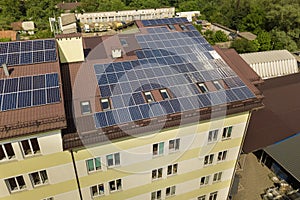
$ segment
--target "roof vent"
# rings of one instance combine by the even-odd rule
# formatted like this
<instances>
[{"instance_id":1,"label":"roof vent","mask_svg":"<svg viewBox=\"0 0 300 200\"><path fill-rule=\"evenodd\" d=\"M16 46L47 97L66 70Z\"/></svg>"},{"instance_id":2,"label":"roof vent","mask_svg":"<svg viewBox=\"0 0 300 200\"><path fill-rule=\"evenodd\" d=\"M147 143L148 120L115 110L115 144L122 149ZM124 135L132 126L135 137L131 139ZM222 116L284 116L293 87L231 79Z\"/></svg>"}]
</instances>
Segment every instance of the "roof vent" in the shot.
<instances>
[{"instance_id":1,"label":"roof vent","mask_svg":"<svg viewBox=\"0 0 300 200\"><path fill-rule=\"evenodd\" d=\"M10 75L6 64L4 63L3 62L2 67L6 76L8 77Z\"/></svg>"},{"instance_id":2,"label":"roof vent","mask_svg":"<svg viewBox=\"0 0 300 200\"><path fill-rule=\"evenodd\" d=\"M122 50L119 48L116 48L112 49L112 58L115 58L113 59L118 58L122 57Z\"/></svg>"}]
</instances>

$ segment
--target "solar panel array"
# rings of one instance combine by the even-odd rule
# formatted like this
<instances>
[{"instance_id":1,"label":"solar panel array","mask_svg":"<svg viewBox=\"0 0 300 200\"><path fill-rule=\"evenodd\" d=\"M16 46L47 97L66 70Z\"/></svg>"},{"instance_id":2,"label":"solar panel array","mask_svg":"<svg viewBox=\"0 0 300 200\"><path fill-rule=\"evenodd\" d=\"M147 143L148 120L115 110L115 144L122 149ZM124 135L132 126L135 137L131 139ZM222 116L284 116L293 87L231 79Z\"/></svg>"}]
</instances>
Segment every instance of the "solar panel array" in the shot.
<instances>
[{"instance_id":1,"label":"solar panel array","mask_svg":"<svg viewBox=\"0 0 300 200\"><path fill-rule=\"evenodd\" d=\"M191 27L187 26L190 31L180 32L169 31L160 27L153 28L149 28L148 34L135 35L141 49L136 51L138 60L118 62L107 64L100 64L94 65L95 72L100 90L101 97L106 97L111 99L112 105L112 109L94 114L96 128L100 128L129 122L138 120L145 119L217 105L243 100L255 97L254 95L224 61L221 58L215 59L212 53L213 49L199 33ZM168 88L171 93L172 98L165 101L146 103L143 92L160 89ZM215 80L223 80L229 88L213 92L201 93L197 85L200 82L214 81Z\"/></svg>"},{"instance_id":2,"label":"solar panel array","mask_svg":"<svg viewBox=\"0 0 300 200\"><path fill-rule=\"evenodd\" d=\"M52 74L47 74L31 76L27 76L15 78L4 79L0 79L0 110L3 111L18 109L35 106L60 102L59 82L57 73L50 73Z\"/></svg>"},{"instance_id":3,"label":"solar panel array","mask_svg":"<svg viewBox=\"0 0 300 200\"><path fill-rule=\"evenodd\" d=\"M155 26L169 24L177 24L186 23L188 22L187 18L181 17L179 18L168 18L158 19L142 20L141 21L145 27L150 26Z\"/></svg>"},{"instance_id":4,"label":"solar panel array","mask_svg":"<svg viewBox=\"0 0 300 200\"><path fill-rule=\"evenodd\" d=\"M54 39L47 39L45 40L22 41L12 42L0 43L0 65L5 64L9 65L7 66L25 65L39 63L49 62L53 62L57 60L56 51L56 43Z\"/></svg>"}]
</instances>

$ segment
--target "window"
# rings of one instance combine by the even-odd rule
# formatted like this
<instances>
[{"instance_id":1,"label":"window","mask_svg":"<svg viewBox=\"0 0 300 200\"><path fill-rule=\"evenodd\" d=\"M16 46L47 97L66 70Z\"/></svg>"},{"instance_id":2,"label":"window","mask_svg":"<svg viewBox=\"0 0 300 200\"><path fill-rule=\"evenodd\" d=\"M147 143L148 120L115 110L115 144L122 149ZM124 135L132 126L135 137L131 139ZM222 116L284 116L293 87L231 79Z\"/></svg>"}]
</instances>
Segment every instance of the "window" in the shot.
<instances>
[{"instance_id":1,"label":"window","mask_svg":"<svg viewBox=\"0 0 300 200\"><path fill-rule=\"evenodd\" d=\"M210 193L209 198L209 200L217 200L217 193L219 192L212 192L214 193Z\"/></svg>"},{"instance_id":2,"label":"window","mask_svg":"<svg viewBox=\"0 0 300 200\"><path fill-rule=\"evenodd\" d=\"M167 168L167 175L172 175L177 174L178 164L172 164L174 165L169 165Z\"/></svg>"},{"instance_id":3,"label":"window","mask_svg":"<svg viewBox=\"0 0 300 200\"><path fill-rule=\"evenodd\" d=\"M180 26L180 27L183 31L187 30L186 26L183 24L178 25Z\"/></svg>"},{"instance_id":4,"label":"window","mask_svg":"<svg viewBox=\"0 0 300 200\"><path fill-rule=\"evenodd\" d=\"M120 165L120 153L114 153L116 154L111 154L106 156L108 168L109 167Z\"/></svg>"},{"instance_id":5,"label":"window","mask_svg":"<svg viewBox=\"0 0 300 200\"><path fill-rule=\"evenodd\" d=\"M161 190L157 190L159 191L155 191L151 193L151 200L160 200L161 198Z\"/></svg>"},{"instance_id":6,"label":"window","mask_svg":"<svg viewBox=\"0 0 300 200\"><path fill-rule=\"evenodd\" d=\"M92 197L96 197L99 196L104 195L104 186L103 184L100 184L90 187L91 195Z\"/></svg>"},{"instance_id":7,"label":"window","mask_svg":"<svg viewBox=\"0 0 300 200\"><path fill-rule=\"evenodd\" d=\"M224 161L226 159L227 153L227 151L228 150L224 151L218 153L218 157L217 160L220 161Z\"/></svg>"},{"instance_id":8,"label":"window","mask_svg":"<svg viewBox=\"0 0 300 200\"><path fill-rule=\"evenodd\" d=\"M145 92L144 95L145 93L145 97L148 103L150 103L154 101L154 99L151 93L152 92Z\"/></svg>"},{"instance_id":9,"label":"window","mask_svg":"<svg viewBox=\"0 0 300 200\"><path fill-rule=\"evenodd\" d=\"M232 128L234 127L231 126L229 127L225 127L223 130L222 139L226 139L231 138Z\"/></svg>"},{"instance_id":10,"label":"window","mask_svg":"<svg viewBox=\"0 0 300 200\"><path fill-rule=\"evenodd\" d=\"M213 163L214 155L215 154L212 154L205 156L204 161L204 165L208 165Z\"/></svg>"},{"instance_id":11,"label":"window","mask_svg":"<svg viewBox=\"0 0 300 200\"><path fill-rule=\"evenodd\" d=\"M101 169L101 158L99 157L95 158L94 158L87 160L86 161L87 168L88 172L91 172L96 171Z\"/></svg>"},{"instance_id":12,"label":"window","mask_svg":"<svg viewBox=\"0 0 300 200\"><path fill-rule=\"evenodd\" d=\"M200 186L203 186L209 184L210 175L206 176L201 177L200 182Z\"/></svg>"},{"instance_id":13,"label":"window","mask_svg":"<svg viewBox=\"0 0 300 200\"><path fill-rule=\"evenodd\" d=\"M213 182L216 182L221 181L222 173L223 172L217 172L219 173L215 173L213 176Z\"/></svg>"},{"instance_id":14,"label":"window","mask_svg":"<svg viewBox=\"0 0 300 200\"><path fill-rule=\"evenodd\" d=\"M172 30L176 30L173 24L168 24L169 29Z\"/></svg>"},{"instance_id":15,"label":"window","mask_svg":"<svg viewBox=\"0 0 300 200\"><path fill-rule=\"evenodd\" d=\"M213 142L217 141L218 135L218 130L211 130L213 131L209 131L208 138L208 142L211 143L209 142Z\"/></svg>"},{"instance_id":16,"label":"window","mask_svg":"<svg viewBox=\"0 0 300 200\"><path fill-rule=\"evenodd\" d=\"M40 148L38 143L37 138L34 138L30 139L21 141L21 145L24 155L27 156L36 154L40 153Z\"/></svg>"},{"instance_id":17,"label":"window","mask_svg":"<svg viewBox=\"0 0 300 200\"><path fill-rule=\"evenodd\" d=\"M160 142L160 143L153 144L153 156L163 155L164 151L164 142Z\"/></svg>"},{"instance_id":18,"label":"window","mask_svg":"<svg viewBox=\"0 0 300 200\"><path fill-rule=\"evenodd\" d=\"M91 113L91 111L90 102L88 101L82 101L84 102L80 102L81 108L81 114L87 114Z\"/></svg>"},{"instance_id":19,"label":"window","mask_svg":"<svg viewBox=\"0 0 300 200\"><path fill-rule=\"evenodd\" d=\"M43 185L48 183L48 177L46 171L47 170L41 170L43 171L34 172L30 174L29 175L30 178L34 187L36 186Z\"/></svg>"},{"instance_id":20,"label":"window","mask_svg":"<svg viewBox=\"0 0 300 200\"><path fill-rule=\"evenodd\" d=\"M178 138L179 139L169 140L169 152L173 152L179 150L180 143L180 139Z\"/></svg>"},{"instance_id":21,"label":"window","mask_svg":"<svg viewBox=\"0 0 300 200\"><path fill-rule=\"evenodd\" d=\"M122 184L121 179L117 179L117 180L110 181L109 184L110 192L119 191L122 189Z\"/></svg>"},{"instance_id":22,"label":"window","mask_svg":"<svg viewBox=\"0 0 300 200\"><path fill-rule=\"evenodd\" d=\"M120 40L121 45L125 47L129 45L128 44L126 40L126 39L123 38L121 39Z\"/></svg>"},{"instance_id":23,"label":"window","mask_svg":"<svg viewBox=\"0 0 300 200\"><path fill-rule=\"evenodd\" d=\"M22 175L21 176L13 177L14 178L5 179L5 182L10 192L14 192L24 190L26 187L26 185Z\"/></svg>"},{"instance_id":24,"label":"window","mask_svg":"<svg viewBox=\"0 0 300 200\"><path fill-rule=\"evenodd\" d=\"M206 195L201 195L203 196L200 196L196 199L199 200L206 200Z\"/></svg>"},{"instance_id":25,"label":"window","mask_svg":"<svg viewBox=\"0 0 300 200\"><path fill-rule=\"evenodd\" d=\"M13 149L11 143L6 143L8 144L4 144L0 145L0 161L3 160L9 160L15 158L15 154Z\"/></svg>"},{"instance_id":26,"label":"window","mask_svg":"<svg viewBox=\"0 0 300 200\"><path fill-rule=\"evenodd\" d=\"M199 88L202 93L204 93L208 92L208 90L205 84L206 83L198 83Z\"/></svg>"},{"instance_id":27,"label":"window","mask_svg":"<svg viewBox=\"0 0 300 200\"><path fill-rule=\"evenodd\" d=\"M213 81L213 83L216 89L219 90L224 89L223 86L218 82L220 81Z\"/></svg>"},{"instance_id":28,"label":"window","mask_svg":"<svg viewBox=\"0 0 300 200\"><path fill-rule=\"evenodd\" d=\"M101 106L102 110L105 111L103 110L107 110L111 109L110 103L108 98L102 98L101 100L100 98Z\"/></svg>"},{"instance_id":29,"label":"window","mask_svg":"<svg viewBox=\"0 0 300 200\"><path fill-rule=\"evenodd\" d=\"M154 180L162 178L162 175L163 169L161 168L153 170L152 171L152 180Z\"/></svg>"},{"instance_id":30,"label":"window","mask_svg":"<svg viewBox=\"0 0 300 200\"><path fill-rule=\"evenodd\" d=\"M162 96L162 97L164 100L169 99L170 99L170 97L166 89L161 89L160 92Z\"/></svg>"},{"instance_id":31,"label":"window","mask_svg":"<svg viewBox=\"0 0 300 200\"><path fill-rule=\"evenodd\" d=\"M168 197L174 195L175 195L176 186L170 186L172 187L167 187L166 190L166 197Z\"/></svg>"}]
</instances>

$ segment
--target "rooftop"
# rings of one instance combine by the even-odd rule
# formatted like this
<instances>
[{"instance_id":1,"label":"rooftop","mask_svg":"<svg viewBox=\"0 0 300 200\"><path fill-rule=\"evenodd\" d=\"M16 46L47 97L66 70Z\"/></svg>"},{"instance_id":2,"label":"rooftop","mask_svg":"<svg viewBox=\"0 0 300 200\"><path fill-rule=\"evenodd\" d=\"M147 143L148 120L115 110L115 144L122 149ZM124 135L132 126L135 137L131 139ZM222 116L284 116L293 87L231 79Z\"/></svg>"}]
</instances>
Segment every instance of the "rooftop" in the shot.
<instances>
[{"instance_id":1,"label":"rooftop","mask_svg":"<svg viewBox=\"0 0 300 200\"><path fill-rule=\"evenodd\" d=\"M212 110L227 110L227 114L245 111L261 106L260 102L262 97L255 89L252 82L248 80L249 88L190 23L184 18L171 18L167 19L135 21L139 28L139 32L134 34L120 34L111 36L83 38L86 55L86 62L80 63L67 64L62 66L68 70L72 93L75 116L78 134L64 134L65 148L70 148L82 145L81 142L90 144L99 141L126 136L131 130L133 135L155 130L162 122L166 122L165 127L179 125L181 121L189 122L209 119ZM82 113L80 103L90 101L87 115ZM122 58L112 58L113 49L121 49ZM157 121L149 128L149 121Z\"/></svg>"},{"instance_id":2,"label":"rooftop","mask_svg":"<svg viewBox=\"0 0 300 200\"><path fill-rule=\"evenodd\" d=\"M55 39L47 39L45 40L38 40L19 42L14 42L0 43L1 50L0 55L0 64L7 64L10 73L8 77L4 74L4 69L0 67L0 139L2 139L52 130L65 128L66 124L61 84L59 62L57 58Z\"/></svg>"},{"instance_id":3,"label":"rooftop","mask_svg":"<svg viewBox=\"0 0 300 200\"><path fill-rule=\"evenodd\" d=\"M285 50L272 50L274 51L269 51L250 53L240 54L240 55L249 65L258 63L271 62L284 60L295 59L294 57L289 51Z\"/></svg>"}]
</instances>

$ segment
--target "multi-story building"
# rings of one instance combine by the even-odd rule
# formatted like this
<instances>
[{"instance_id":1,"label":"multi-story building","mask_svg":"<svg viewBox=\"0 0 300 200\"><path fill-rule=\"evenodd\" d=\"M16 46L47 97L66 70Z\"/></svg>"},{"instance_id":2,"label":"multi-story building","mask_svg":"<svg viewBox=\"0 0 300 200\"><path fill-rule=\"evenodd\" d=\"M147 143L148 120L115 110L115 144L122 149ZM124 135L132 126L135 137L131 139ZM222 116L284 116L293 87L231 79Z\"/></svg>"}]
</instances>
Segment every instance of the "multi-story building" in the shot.
<instances>
[{"instance_id":1,"label":"multi-story building","mask_svg":"<svg viewBox=\"0 0 300 200\"><path fill-rule=\"evenodd\" d=\"M7 161L0 163L1 174L0 185L5 191L1 193L0 199L41 199L45 198L62 199L175 199L221 200L227 198L232 179L249 120L252 111L261 107L262 96L250 81L238 76L233 69L237 68L233 62L223 60L221 50L212 48L196 29L183 18L174 18L170 19L148 20L136 21L138 28L136 33L108 36L83 38L79 35L56 36L60 56L64 56L61 65L61 74L66 115L68 127L61 132L57 131L57 141L49 140L44 144L50 155L41 151L40 156L27 157L22 156L14 162ZM13 117L14 111L0 111ZM12 142L14 137L8 135L6 141ZM22 142L15 141L16 148L21 147ZM10 183L15 184L16 191L11 190ZM1 143L4 150L6 144L4 139ZM35 183L42 186L35 188ZM61 101L54 105L62 105ZM50 107L47 112L53 111ZM41 150L43 145L39 142ZM37 112L35 116L40 117Z\"/></svg>"}]
</instances>

